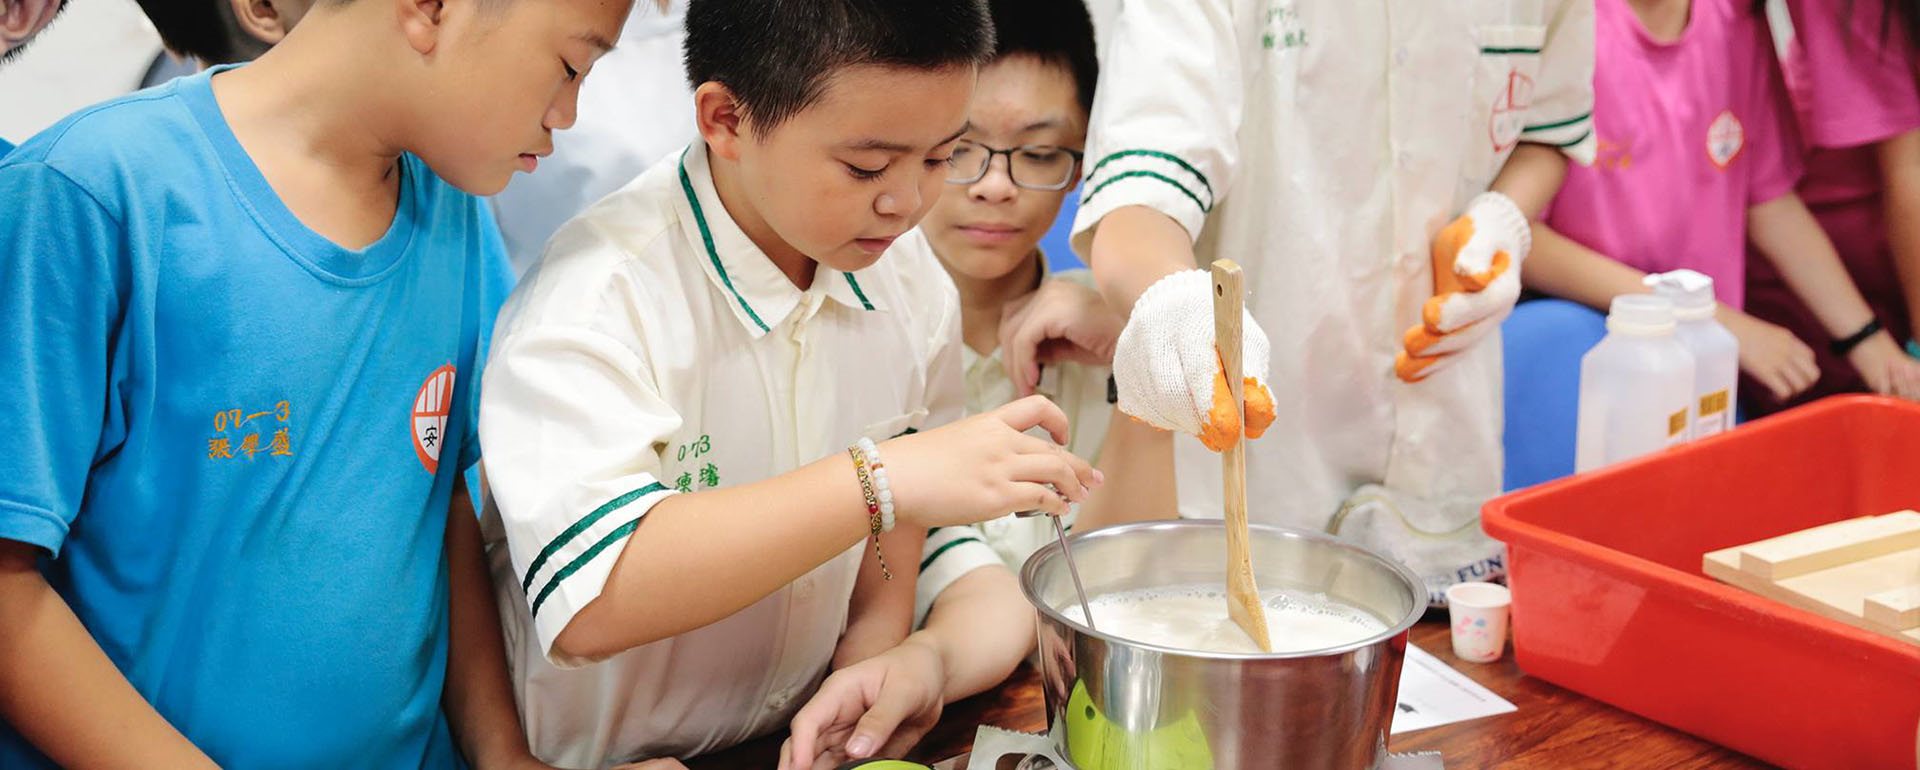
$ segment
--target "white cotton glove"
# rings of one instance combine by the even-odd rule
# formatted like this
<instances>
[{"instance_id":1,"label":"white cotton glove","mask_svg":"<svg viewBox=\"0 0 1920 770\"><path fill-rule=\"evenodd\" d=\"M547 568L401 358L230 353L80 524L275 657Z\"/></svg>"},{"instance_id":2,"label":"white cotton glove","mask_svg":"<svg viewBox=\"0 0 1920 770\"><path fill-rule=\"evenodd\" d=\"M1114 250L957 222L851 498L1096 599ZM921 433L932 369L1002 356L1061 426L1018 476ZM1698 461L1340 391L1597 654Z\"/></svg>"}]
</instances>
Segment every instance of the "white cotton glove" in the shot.
<instances>
[{"instance_id":1,"label":"white cotton glove","mask_svg":"<svg viewBox=\"0 0 1920 770\"><path fill-rule=\"evenodd\" d=\"M1419 382L1451 363L1453 354L1468 349L1492 333L1511 312L1519 297L1521 265L1531 248L1530 222L1511 199L1498 192L1486 192L1471 201L1465 213L1436 234L1432 248L1435 294L1423 307L1423 323L1408 330L1404 336L1404 349L1396 358L1396 374L1407 382Z\"/></svg>"},{"instance_id":2,"label":"white cotton glove","mask_svg":"<svg viewBox=\"0 0 1920 770\"><path fill-rule=\"evenodd\" d=\"M1195 435L1209 448L1221 452L1242 434L1243 413L1235 410L1215 341L1211 273L1196 269L1170 274L1149 287L1140 297L1118 339L1112 364L1121 411L1157 428ZM1247 438L1258 438L1274 419L1273 397L1266 384L1270 355L1270 340L1249 313L1243 319L1244 432Z\"/></svg>"}]
</instances>

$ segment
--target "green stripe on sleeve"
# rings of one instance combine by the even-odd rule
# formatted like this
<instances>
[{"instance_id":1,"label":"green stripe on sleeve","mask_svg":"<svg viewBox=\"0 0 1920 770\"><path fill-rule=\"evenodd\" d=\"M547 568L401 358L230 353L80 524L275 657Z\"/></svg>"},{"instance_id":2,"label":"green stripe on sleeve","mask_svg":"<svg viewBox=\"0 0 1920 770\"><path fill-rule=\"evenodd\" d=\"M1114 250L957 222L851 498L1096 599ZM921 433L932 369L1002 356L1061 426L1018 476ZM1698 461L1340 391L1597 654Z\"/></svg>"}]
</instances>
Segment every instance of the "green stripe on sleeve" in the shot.
<instances>
[{"instance_id":1,"label":"green stripe on sleeve","mask_svg":"<svg viewBox=\"0 0 1920 770\"><path fill-rule=\"evenodd\" d=\"M666 490L665 485L657 481L624 494L600 506L577 521L550 541L531 563L523 580L523 591L530 590L534 577L550 558L569 542L608 514L625 506L641 497Z\"/></svg>"},{"instance_id":2,"label":"green stripe on sleeve","mask_svg":"<svg viewBox=\"0 0 1920 770\"><path fill-rule=\"evenodd\" d=\"M1555 143L1548 143L1552 146L1563 149L1576 146L1587 140L1593 134L1590 128L1574 139L1570 141Z\"/></svg>"},{"instance_id":3,"label":"green stripe on sleeve","mask_svg":"<svg viewBox=\"0 0 1920 770\"><path fill-rule=\"evenodd\" d=\"M1525 126L1522 132L1532 132L1545 131L1568 127L1589 120L1594 114L1590 111L1565 120Z\"/></svg>"},{"instance_id":4,"label":"green stripe on sleeve","mask_svg":"<svg viewBox=\"0 0 1920 770\"><path fill-rule=\"evenodd\" d=\"M636 530L640 519L637 517L611 532L557 572L540 592L531 604L530 615L535 618L545 601L562 582L590 562L604 550Z\"/></svg>"},{"instance_id":5,"label":"green stripe on sleeve","mask_svg":"<svg viewBox=\"0 0 1920 770\"><path fill-rule=\"evenodd\" d=\"M983 543L980 539L969 536L963 536L947 542L930 554L922 561L920 568L923 572L936 560L947 551L964 543Z\"/></svg>"},{"instance_id":6,"label":"green stripe on sleeve","mask_svg":"<svg viewBox=\"0 0 1920 770\"><path fill-rule=\"evenodd\" d=\"M1082 201L1082 206L1090 204L1099 193L1118 181L1130 178L1146 178L1158 180L1174 187L1194 203L1204 213L1210 213L1211 207L1203 202L1189 189L1178 181L1157 172L1144 170L1132 170L1114 175L1103 181L1086 194Z\"/></svg>"},{"instance_id":7,"label":"green stripe on sleeve","mask_svg":"<svg viewBox=\"0 0 1920 770\"><path fill-rule=\"evenodd\" d=\"M1113 161L1129 157L1145 157L1171 162L1194 176L1206 191L1210 200L1217 197L1207 176L1190 163L1173 154L1155 150L1131 149L1113 152L1104 157L1089 170L1086 175L1089 179L1096 178L1100 170Z\"/></svg>"}]
</instances>

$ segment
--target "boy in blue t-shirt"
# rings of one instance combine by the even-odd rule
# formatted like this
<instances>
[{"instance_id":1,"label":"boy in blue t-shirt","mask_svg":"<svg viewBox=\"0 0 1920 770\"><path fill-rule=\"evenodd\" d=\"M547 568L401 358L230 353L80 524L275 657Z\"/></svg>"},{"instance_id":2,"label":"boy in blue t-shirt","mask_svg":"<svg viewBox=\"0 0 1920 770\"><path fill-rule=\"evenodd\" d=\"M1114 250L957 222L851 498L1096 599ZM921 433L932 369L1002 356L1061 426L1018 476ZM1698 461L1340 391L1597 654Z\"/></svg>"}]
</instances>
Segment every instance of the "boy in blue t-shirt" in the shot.
<instances>
[{"instance_id":1,"label":"boy in blue t-shirt","mask_svg":"<svg viewBox=\"0 0 1920 770\"><path fill-rule=\"evenodd\" d=\"M0 360L0 629L0 766L451 767L459 750L479 768L531 763L515 714L475 520L459 473L475 460L471 393L483 301L483 195L500 189L514 170L531 170L571 120L580 76L619 34L629 3L336 0L316 6L281 44L250 66L217 69L88 109L30 140L0 163Z\"/></svg>"}]
</instances>

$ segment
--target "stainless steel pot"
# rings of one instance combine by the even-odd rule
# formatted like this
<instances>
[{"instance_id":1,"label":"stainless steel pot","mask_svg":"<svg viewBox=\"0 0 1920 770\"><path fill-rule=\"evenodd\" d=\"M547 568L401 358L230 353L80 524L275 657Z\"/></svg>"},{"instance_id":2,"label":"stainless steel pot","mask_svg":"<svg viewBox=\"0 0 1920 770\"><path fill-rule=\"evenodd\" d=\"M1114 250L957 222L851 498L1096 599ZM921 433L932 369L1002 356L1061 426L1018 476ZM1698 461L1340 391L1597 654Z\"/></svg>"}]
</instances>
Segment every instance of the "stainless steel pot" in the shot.
<instances>
[{"instance_id":1,"label":"stainless steel pot","mask_svg":"<svg viewBox=\"0 0 1920 770\"><path fill-rule=\"evenodd\" d=\"M1058 543L1036 552L1022 568L1022 588L1039 613L1039 661L1056 749L1080 770L1207 770L1211 768L1378 768L1383 761L1408 631L1426 609L1426 587L1407 567L1348 542L1322 534L1257 525L1251 528L1252 559L1260 588L1320 594L1372 614L1388 626L1381 634L1338 647L1285 654L1210 653L1161 647L1106 635L1068 619L1061 610L1078 602ZM1126 525L1074 536L1070 543L1089 596L1128 590L1223 582L1226 545L1219 521L1183 520Z\"/></svg>"}]
</instances>

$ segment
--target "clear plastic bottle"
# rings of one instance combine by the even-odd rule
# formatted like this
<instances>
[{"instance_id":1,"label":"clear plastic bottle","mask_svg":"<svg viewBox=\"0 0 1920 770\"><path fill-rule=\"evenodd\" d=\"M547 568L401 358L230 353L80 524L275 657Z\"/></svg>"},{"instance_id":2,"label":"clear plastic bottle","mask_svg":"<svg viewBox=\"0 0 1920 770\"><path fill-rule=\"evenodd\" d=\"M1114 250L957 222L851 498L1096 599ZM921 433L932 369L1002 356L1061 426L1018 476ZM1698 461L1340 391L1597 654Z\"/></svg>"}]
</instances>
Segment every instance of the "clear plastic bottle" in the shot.
<instances>
[{"instance_id":1,"label":"clear plastic bottle","mask_svg":"<svg viewBox=\"0 0 1920 770\"><path fill-rule=\"evenodd\" d=\"M1608 335L1582 359L1576 445L1576 472L1588 471L1682 443L1689 438L1695 376L1693 357L1677 338L1673 304L1668 298L1647 294L1632 294L1614 298L1607 321Z\"/></svg>"},{"instance_id":2,"label":"clear plastic bottle","mask_svg":"<svg viewBox=\"0 0 1920 770\"><path fill-rule=\"evenodd\" d=\"M1672 300L1677 323L1676 336L1695 358L1695 385L1692 413L1693 439L1704 438L1730 429L1733 425L1739 375L1738 340L1715 319L1716 305L1713 278L1692 270L1683 269L1645 277L1645 282L1656 294Z\"/></svg>"}]
</instances>

